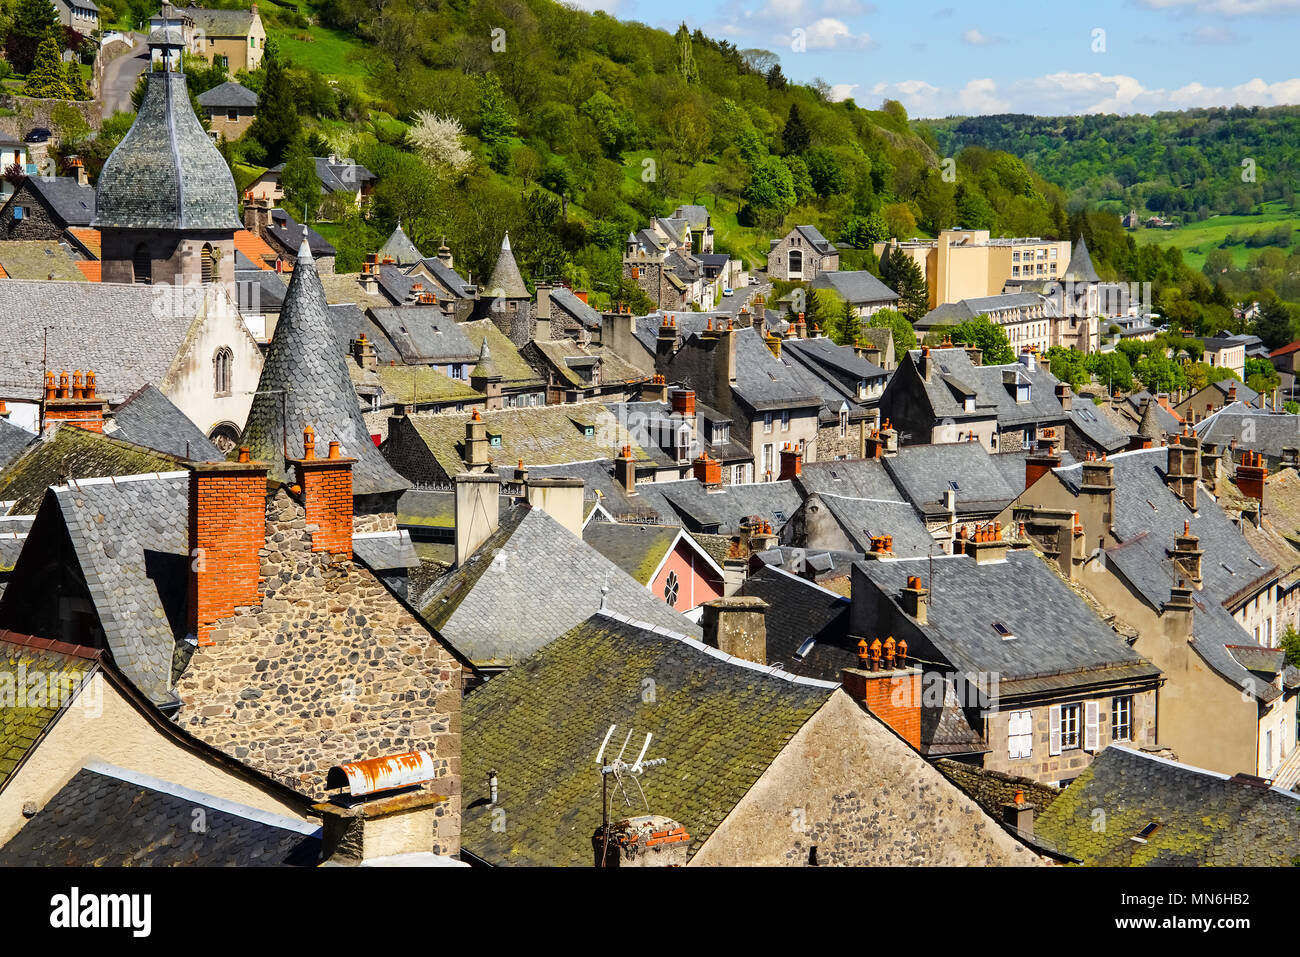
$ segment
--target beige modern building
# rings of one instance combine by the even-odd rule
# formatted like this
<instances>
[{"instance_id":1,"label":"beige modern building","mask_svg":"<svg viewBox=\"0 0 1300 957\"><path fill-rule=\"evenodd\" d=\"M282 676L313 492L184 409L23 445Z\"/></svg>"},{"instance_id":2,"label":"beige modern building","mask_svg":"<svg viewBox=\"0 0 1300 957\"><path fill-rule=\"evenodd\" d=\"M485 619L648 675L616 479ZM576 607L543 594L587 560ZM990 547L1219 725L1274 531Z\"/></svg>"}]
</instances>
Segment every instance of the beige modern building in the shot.
<instances>
[{"instance_id":1,"label":"beige modern building","mask_svg":"<svg viewBox=\"0 0 1300 957\"><path fill-rule=\"evenodd\" d=\"M258 67L266 51L266 32L258 11L257 2L252 2L249 9L238 10L208 9L191 4L185 8L163 3L161 10L150 19L150 31L157 29L165 23L174 26L180 23L186 47L191 53L201 56L210 63L222 66L233 76L240 70L253 71Z\"/></svg>"},{"instance_id":2,"label":"beige modern building","mask_svg":"<svg viewBox=\"0 0 1300 957\"><path fill-rule=\"evenodd\" d=\"M943 230L935 240L916 239L875 244L874 250L879 257L887 247L891 255L901 251L916 261L926 279L931 310L942 304L1000 295L1008 281L1050 281L1063 279L1071 256L1070 242L1036 238L991 238L989 230L953 229Z\"/></svg>"}]
</instances>

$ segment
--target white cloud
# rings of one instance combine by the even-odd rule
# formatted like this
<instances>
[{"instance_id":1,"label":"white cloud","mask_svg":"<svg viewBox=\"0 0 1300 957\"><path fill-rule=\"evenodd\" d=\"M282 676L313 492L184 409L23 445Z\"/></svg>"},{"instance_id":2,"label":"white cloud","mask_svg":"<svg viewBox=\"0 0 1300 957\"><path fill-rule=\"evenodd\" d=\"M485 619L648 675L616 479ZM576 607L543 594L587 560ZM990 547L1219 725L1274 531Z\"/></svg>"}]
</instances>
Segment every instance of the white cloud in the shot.
<instances>
[{"instance_id":1,"label":"white cloud","mask_svg":"<svg viewBox=\"0 0 1300 957\"><path fill-rule=\"evenodd\" d=\"M986 35L980 29L972 28L963 32L961 37L963 42L969 45L976 46L985 46L1005 42L999 37Z\"/></svg>"},{"instance_id":2,"label":"white cloud","mask_svg":"<svg viewBox=\"0 0 1300 957\"><path fill-rule=\"evenodd\" d=\"M1096 113L1150 113L1162 110L1220 106L1268 106L1300 103L1300 78L1268 83L1258 78L1230 87L1210 87L1196 82L1171 91L1145 88L1135 77L1119 74L1057 72L1053 74L1007 82L984 79L971 80L959 89L945 89L921 80L874 84L870 91L873 95L902 101L910 116L927 117L1015 112L1042 115L1062 115Z\"/></svg>"},{"instance_id":3,"label":"white cloud","mask_svg":"<svg viewBox=\"0 0 1300 957\"><path fill-rule=\"evenodd\" d=\"M1242 42L1242 38L1235 32L1225 27L1218 25L1206 25L1183 35L1191 43L1202 45L1230 45Z\"/></svg>"},{"instance_id":4,"label":"white cloud","mask_svg":"<svg viewBox=\"0 0 1300 957\"><path fill-rule=\"evenodd\" d=\"M1137 0L1138 5L1147 9L1227 16L1292 15L1300 13L1300 0Z\"/></svg>"},{"instance_id":5,"label":"white cloud","mask_svg":"<svg viewBox=\"0 0 1300 957\"><path fill-rule=\"evenodd\" d=\"M837 19L825 17L815 21L805 28L805 37L807 49L830 49L867 48L872 45L872 39L868 33L854 34L844 22Z\"/></svg>"},{"instance_id":6,"label":"white cloud","mask_svg":"<svg viewBox=\"0 0 1300 957\"><path fill-rule=\"evenodd\" d=\"M831 102L841 102L853 96L855 90L859 89L859 84L840 83L831 85L831 91L829 98Z\"/></svg>"}]
</instances>

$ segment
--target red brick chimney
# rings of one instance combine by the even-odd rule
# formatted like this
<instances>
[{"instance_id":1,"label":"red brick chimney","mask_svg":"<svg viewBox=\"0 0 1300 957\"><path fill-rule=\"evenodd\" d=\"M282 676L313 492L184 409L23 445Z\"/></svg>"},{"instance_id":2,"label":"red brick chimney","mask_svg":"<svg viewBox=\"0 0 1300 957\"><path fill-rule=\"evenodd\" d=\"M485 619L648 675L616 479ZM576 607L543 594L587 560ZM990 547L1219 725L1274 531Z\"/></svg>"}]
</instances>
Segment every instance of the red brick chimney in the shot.
<instances>
[{"instance_id":1,"label":"red brick chimney","mask_svg":"<svg viewBox=\"0 0 1300 957\"><path fill-rule=\"evenodd\" d=\"M200 645L212 645L211 633L215 623L234 614L235 608L260 605L260 550L265 544L265 506L268 465L250 461L247 447L240 449L238 461L195 464L190 475L189 508L190 569L188 587L188 626Z\"/></svg>"},{"instance_id":2,"label":"red brick chimney","mask_svg":"<svg viewBox=\"0 0 1300 957\"><path fill-rule=\"evenodd\" d=\"M796 444L786 443L780 453L780 465L779 480L789 480L801 475L802 453Z\"/></svg>"},{"instance_id":3,"label":"red brick chimney","mask_svg":"<svg viewBox=\"0 0 1300 957\"><path fill-rule=\"evenodd\" d=\"M672 414L688 417L694 417L696 413L696 396L694 390L680 389L671 393L671 406Z\"/></svg>"},{"instance_id":4,"label":"red brick chimney","mask_svg":"<svg viewBox=\"0 0 1300 957\"><path fill-rule=\"evenodd\" d=\"M706 486L716 486L721 485L721 462L708 456L706 451L693 461L693 475L700 483Z\"/></svg>"},{"instance_id":5,"label":"red brick chimney","mask_svg":"<svg viewBox=\"0 0 1300 957\"><path fill-rule=\"evenodd\" d=\"M339 441L330 441L327 458L317 458L315 454L315 433L311 426L304 427L304 457L293 461L297 480L296 489L300 492L305 508L307 524L318 526L312 537L312 551L327 552L351 560L352 554L353 494L352 489L352 468L357 459L341 457Z\"/></svg>"},{"instance_id":6,"label":"red brick chimney","mask_svg":"<svg viewBox=\"0 0 1300 957\"><path fill-rule=\"evenodd\" d=\"M54 371L47 371L42 409L46 433L61 424L73 425L89 431L102 433L104 415L107 410L107 403L96 395L95 373L88 370L83 381L82 371L76 370L70 377L67 371L60 372L56 386Z\"/></svg>"},{"instance_id":7,"label":"red brick chimney","mask_svg":"<svg viewBox=\"0 0 1300 957\"><path fill-rule=\"evenodd\" d=\"M882 643L878 637L869 643L865 639L858 641L860 668L842 670L842 686L845 692L891 728L916 749L920 749L921 735L922 673L919 667L907 666L907 646L905 641L895 642L892 636Z\"/></svg>"},{"instance_id":8,"label":"red brick chimney","mask_svg":"<svg viewBox=\"0 0 1300 957\"><path fill-rule=\"evenodd\" d=\"M1268 475L1268 469L1262 454L1249 450L1244 450L1240 464L1237 467L1235 477L1236 484L1243 494L1259 501L1262 505L1264 497L1265 481Z\"/></svg>"},{"instance_id":9,"label":"red brick chimney","mask_svg":"<svg viewBox=\"0 0 1300 957\"><path fill-rule=\"evenodd\" d=\"M635 494L636 481L635 468L635 461L629 444L623 446L618 457L616 457L614 464L614 474L615 480L624 490L627 495Z\"/></svg>"},{"instance_id":10,"label":"red brick chimney","mask_svg":"<svg viewBox=\"0 0 1300 957\"><path fill-rule=\"evenodd\" d=\"M1025 458L1025 485L1026 489L1030 488L1042 477L1060 465L1060 457L1050 446L1045 449L1036 450Z\"/></svg>"}]
</instances>

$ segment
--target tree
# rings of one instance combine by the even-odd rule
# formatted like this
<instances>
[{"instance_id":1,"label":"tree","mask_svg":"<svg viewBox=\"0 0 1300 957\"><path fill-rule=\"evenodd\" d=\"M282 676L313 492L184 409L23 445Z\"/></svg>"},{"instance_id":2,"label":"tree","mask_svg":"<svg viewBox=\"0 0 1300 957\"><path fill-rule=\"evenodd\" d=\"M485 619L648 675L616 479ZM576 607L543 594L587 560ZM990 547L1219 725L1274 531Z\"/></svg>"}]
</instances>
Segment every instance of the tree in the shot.
<instances>
[{"instance_id":1,"label":"tree","mask_svg":"<svg viewBox=\"0 0 1300 957\"><path fill-rule=\"evenodd\" d=\"M478 83L479 101L477 114L478 122L478 135L485 143L491 145L514 134L516 127L516 121L508 100L495 73L489 72L480 77Z\"/></svg>"},{"instance_id":2,"label":"tree","mask_svg":"<svg viewBox=\"0 0 1300 957\"><path fill-rule=\"evenodd\" d=\"M1279 647L1285 651L1287 664L1300 668L1300 634L1293 625L1289 624L1279 640Z\"/></svg>"},{"instance_id":3,"label":"tree","mask_svg":"<svg viewBox=\"0 0 1300 957\"><path fill-rule=\"evenodd\" d=\"M687 83L698 81L699 77L698 67L693 56L692 41L690 33L685 23L682 23L674 38L678 46L678 72Z\"/></svg>"},{"instance_id":4,"label":"tree","mask_svg":"<svg viewBox=\"0 0 1300 957\"><path fill-rule=\"evenodd\" d=\"M767 85L770 89L783 90L787 87L787 81L782 71L779 63L774 63L767 72L765 78Z\"/></svg>"},{"instance_id":5,"label":"tree","mask_svg":"<svg viewBox=\"0 0 1300 957\"><path fill-rule=\"evenodd\" d=\"M1150 353L1137 362L1133 369L1147 391L1154 393L1165 392L1186 388L1186 378L1182 367L1166 356L1162 351Z\"/></svg>"},{"instance_id":6,"label":"tree","mask_svg":"<svg viewBox=\"0 0 1300 957\"><path fill-rule=\"evenodd\" d=\"M35 98L66 99L71 98L71 92L68 88L63 67L59 45L54 36L47 36L40 44L23 90L24 95Z\"/></svg>"},{"instance_id":7,"label":"tree","mask_svg":"<svg viewBox=\"0 0 1300 957\"><path fill-rule=\"evenodd\" d=\"M875 243L882 242L887 238L887 227L882 216L878 213L872 213L864 217L852 217L846 221L839 234L840 240L860 249L872 247Z\"/></svg>"},{"instance_id":8,"label":"tree","mask_svg":"<svg viewBox=\"0 0 1300 957\"><path fill-rule=\"evenodd\" d=\"M927 284L919 266L911 256L898 249L889 254L887 260L882 258L881 273L882 281L899 295L898 308L908 319L914 323L923 317L929 310L929 297Z\"/></svg>"},{"instance_id":9,"label":"tree","mask_svg":"<svg viewBox=\"0 0 1300 957\"><path fill-rule=\"evenodd\" d=\"M435 171L457 173L467 168L473 157L463 144L464 130L459 120L453 117L443 117L422 109L415 114L414 123L407 131L406 140Z\"/></svg>"},{"instance_id":10,"label":"tree","mask_svg":"<svg viewBox=\"0 0 1300 957\"><path fill-rule=\"evenodd\" d=\"M962 343L974 346L981 351L984 364L990 365L1010 363L1015 361L1015 356L1004 329L990 320L986 314L980 314L972 319L952 326L951 336L954 343Z\"/></svg>"},{"instance_id":11,"label":"tree","mask_svg":"<svg viewBox=\"0 0 1300 957\"><path fill-rule=\"evenodd\" d=\"M1287 344L1295 339L1292 313L1288 306L1273 294L1269 293L1261 297L1259 314L1255 324L1255 332L1270 349L1275 349Z\"/></svg>"},{"instance_id":12,"label":"tree","mask_svg":"<svg viewBox=\"0 0 1300 957\"><path fill-rule=\"evenodd\" d=\"M65 85L71 99L80 100L90 100L91 96L86 86L79 64L74 60L65 64Z\"/></svg>"},{"instance_id":13,"label":"tree","mask_svg":"<svg viewBox=\"0 0 1300 957\"><path fill-rule=\"evenodd\" d=\"M1068 383L1076 390L1090 380L1090 375L1086 367L1083 355L1072 348L1057 346L1052 346L1046 352L1051 374L1060 381Z\"/></svg>"},{"instance_id":14,"label":"tree","mask_svg":"<svg viewBox=\"0 0 1300 957\"><path fill-rule=\"evenodd\" d=\"M866 320L866 328L887 328L891 330L896 357L916 346L916 334L911 322L900 312L890 309L879 309Z\"/></svg>"},{"instance_id":15,"label":"tree","mask_svg":"<svg viewBox=\"0 0 1300 957\"><path fill-rule=\"evenodd\" d=\"M782 135L784 151L787 155L796 154L801 154L809 148L811 140L811 134L799 111L797 103L791 105L787 120Z\"/></svg>"},{"instance_id":16,"label":"tree","mask_svg":"<svg viewBox=\"0 0 1300 957\"><path fill-rule=\"evenodd\" d=\"M30 73L35 63L39 48L45 40L53 34L62 36L58 14L50 0L20 0L13 12L13 20L5 46L6 57L19 73Z\"/></svg>"},{"instance_id":17,"label":"tree","mask_svg":"<svg viewBox=\"0 0 1300 957\"><path fill-rule=\"evenodd\" d=\"M321 189L314 159L307 150L305 142L300 139L293 144L288 152L280 182L284 191L286 204L294 208L302 222L306 223L315 217L321 201Z\"/></svg>"},{"instance_id":18,"label":"tree","mask_svg":"<svg viewBox=\"0 0 1300 957\"><path fill-rule=\"evenodd\" d=\"M765 224L778 224L798 201L792 174L788 166L779 157L767 156L754 168L750 182L742 195L756 221Z\"/></svg>"},{"instance_id":19,"label":"tree","mask_svg":"<svg viewBox=\"0 0 1300 957\"><path fill-rule=\"evenodd\" d=\"M284 160L289 146L300 136L301 122L291 81L276 51L273 47L268 49L263 61L264 77L256 116L247 134L264 148L266 165L273 166Z\"/></svg>"},{"instance_id":20,"label":"tree","mask_svg":"<svg viewBox=\"0 0 1300 957\"><path fill-rule=\"evenodd\" d=\"M1085 357L1086 366L1097 382L1105 386L1109 394L1116 390L1129 393L1133 387L1133 374L1131 365L1128 359L1122 352L1115 351L1107 353L1092 353Z\"/></svg>"}]
</instances>

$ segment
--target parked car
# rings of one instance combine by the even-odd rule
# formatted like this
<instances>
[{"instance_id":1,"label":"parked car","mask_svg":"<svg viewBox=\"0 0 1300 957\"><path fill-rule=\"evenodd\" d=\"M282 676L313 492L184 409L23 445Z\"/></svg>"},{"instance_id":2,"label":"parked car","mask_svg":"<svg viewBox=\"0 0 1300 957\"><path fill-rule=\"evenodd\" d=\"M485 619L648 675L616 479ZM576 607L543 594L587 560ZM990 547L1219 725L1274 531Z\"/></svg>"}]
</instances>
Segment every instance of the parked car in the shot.
<instances>
[{"instance_id":1,"label":"parked car","mask_svg":"<svg viewBox=\"0 0 1300 957\"><path fill-rule=\"evenodd\" d=\"M24 138L24 142L29 143L40 143L47 142L51 137L51 132L48 128L38 127L28 132Z\"/></svg>"},{"instance_id":2,"label":"parked car","mask_svg":"<svg viewBox=\"0 0 1300 957\"><path fill-rule=\"evenodd\" d=\"M734 289L730 288L731 287L727 287L723 289L723 296L730 296L734 294Z\"/></svg>"}]
</instances>

